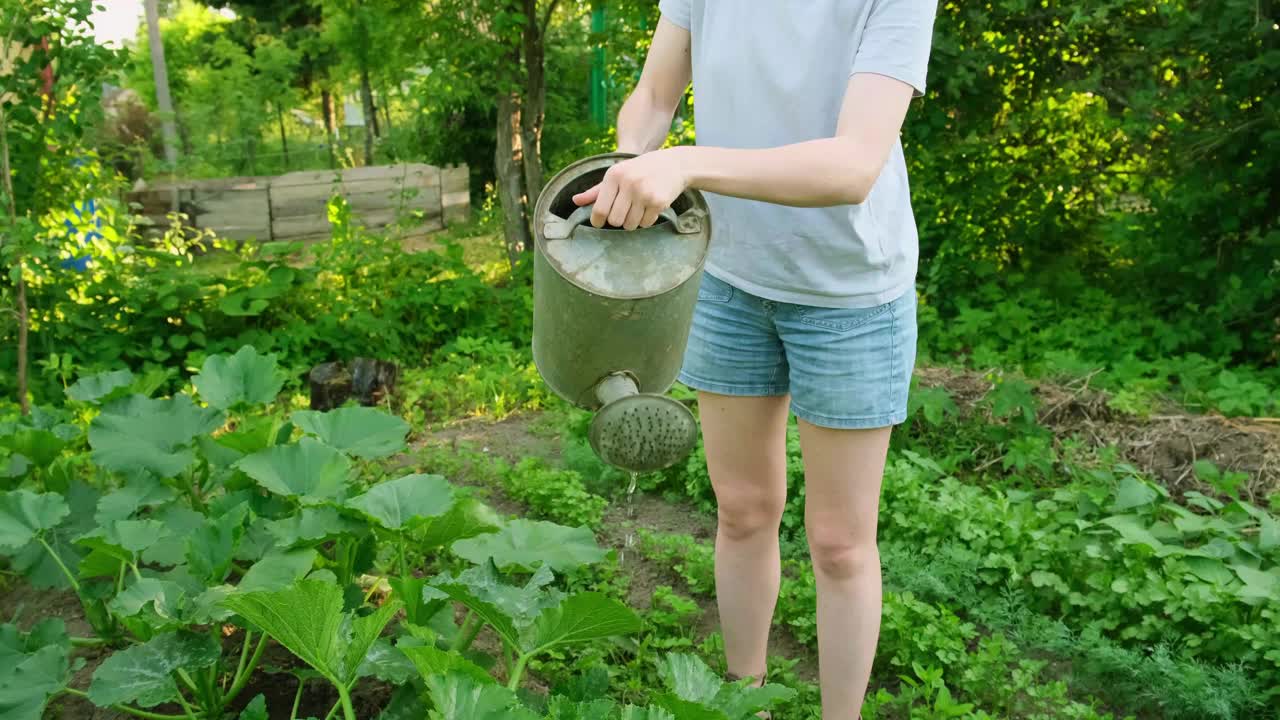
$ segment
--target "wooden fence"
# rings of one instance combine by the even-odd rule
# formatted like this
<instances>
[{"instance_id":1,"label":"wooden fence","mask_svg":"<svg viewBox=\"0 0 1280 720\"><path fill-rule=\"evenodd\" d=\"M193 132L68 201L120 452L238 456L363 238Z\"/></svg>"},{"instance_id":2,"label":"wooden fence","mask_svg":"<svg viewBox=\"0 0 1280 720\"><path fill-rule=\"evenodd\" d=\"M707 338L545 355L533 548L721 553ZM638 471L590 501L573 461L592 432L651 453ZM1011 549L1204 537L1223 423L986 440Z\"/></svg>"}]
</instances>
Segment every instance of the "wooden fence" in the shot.
<instances>
[{"instance_id":1,"label":"wooden fence","mask_svg":"<svg viewBox=\"0 0 1280 720\"><path fill-rule=\"evenodd\" d=\"M311 240L330 236L326 205L335 192L347 199L355 221L374 231L401 221L407 235L426 234L467 219L470 213L469 177L467 166L439 167L423 164L404 164L390 166L373 166L327 171L300 171L272 177L242 177L189 181L131 192L126 196L158 230L168 226L167 214L175 208L187 215L186 223L194 228L211 230L220 237L241 241Z\"/></svg>"}]
</instances>

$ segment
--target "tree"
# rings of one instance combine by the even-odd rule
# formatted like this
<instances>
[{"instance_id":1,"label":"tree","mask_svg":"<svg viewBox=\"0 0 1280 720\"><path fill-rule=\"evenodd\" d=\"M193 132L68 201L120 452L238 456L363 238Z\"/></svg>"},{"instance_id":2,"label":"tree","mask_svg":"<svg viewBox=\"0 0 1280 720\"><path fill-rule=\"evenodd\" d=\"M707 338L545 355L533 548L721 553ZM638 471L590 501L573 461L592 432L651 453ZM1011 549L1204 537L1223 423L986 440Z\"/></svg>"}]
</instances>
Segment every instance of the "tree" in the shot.
<instances>
[{"instance_id":1,"label":"tree","mask_svg":"<svg viewBox=\"0 0 1280 720\"><path fill-rule=\"evenodd\" d=\"M508 260L514 266L532 245L531 212L543 182L541 147L546 108L546 53L548 33L560 0L437 0L428 7L434 60L485 83L485 91L493 94L496 110L496 145L494 161L498 194L503 211Z\"/></svg>"},{"instance_id":2,"label":"tree","mask_svg":"<svg viewBox=\"0 0 1280 720\"><path fill-rule=\"evenodd\" d=\"M113 52L97 45L87 29L91 3L77 0L12 0L0 7L0 226L0 267L5 267L12 286L18 332L16 359L18 399L22 413L29 413L27 347L31 319L27 301L29 274L46 265L53 253L39 222L62 201L64 189L75 181L76 167L86 155L81 143L97 106L92 94L99 89Z\"/></svg>"},{"instance_id":3,"label":"tree","mask_svg":"<svg viewBox=\"0 0 1280 720\"><path fill-rule=\"evenodd\" d=\"M174 111L170 93L167 65L165 59L164 48L159 25L158 0L145 0L145 9L156 96L161 117L164 146L166 160L171 171L175 168L177 163L176 130L174 120Z\"/></svg>"}]
</instances>

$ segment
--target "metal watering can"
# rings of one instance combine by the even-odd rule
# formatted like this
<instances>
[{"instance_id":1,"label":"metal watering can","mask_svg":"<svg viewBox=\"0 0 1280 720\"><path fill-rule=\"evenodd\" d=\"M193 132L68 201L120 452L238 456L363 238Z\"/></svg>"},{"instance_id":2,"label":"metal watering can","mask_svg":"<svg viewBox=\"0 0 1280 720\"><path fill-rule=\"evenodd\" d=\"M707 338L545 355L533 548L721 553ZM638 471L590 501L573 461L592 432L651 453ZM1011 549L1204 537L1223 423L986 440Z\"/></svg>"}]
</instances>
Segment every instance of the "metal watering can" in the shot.
<instances>
[{"instance_id":1,"label":"metal watering can","mask_svg":"<svg viewBox=\"0 0 1280 720\"><path fill-rule=\"evenodd\" d=\"M571 198L601 181L610 166L633 155L613 152L585 158L563 169L542 190L535 209L533 356L538 372L554 393L579 408L596 411L588 433L593 450L605 463L635 473L667 468L684 458L697 443L697 426L690 408L664 394L675 381L682 363L710 239L710 211L702 195L691 189L682 194L652 227L629 231L619 228L594 228L590 223L591 207L578 207Z\"/></svg>"}]
</instances>

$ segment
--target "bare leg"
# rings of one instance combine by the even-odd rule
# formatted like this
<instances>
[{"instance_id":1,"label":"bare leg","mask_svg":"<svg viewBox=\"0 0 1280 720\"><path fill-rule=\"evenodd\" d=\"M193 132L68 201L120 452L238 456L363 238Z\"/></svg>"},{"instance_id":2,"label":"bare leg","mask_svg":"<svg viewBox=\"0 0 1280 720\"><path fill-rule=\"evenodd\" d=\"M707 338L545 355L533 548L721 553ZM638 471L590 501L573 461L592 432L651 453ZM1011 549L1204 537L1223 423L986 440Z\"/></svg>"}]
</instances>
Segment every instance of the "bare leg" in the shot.
<instances>
[{"instance_id":1,"label":"bare leg","mask_svg":"<svg viewBox=\"0 0 1280 720\"><path fill-rule=\"evenodd\" d=\"M725 644L728 672L736 676L761 678L766 668L767 641L779 590L781 568L778 533L786 498L786 454L785 439L788 410L788 397L733 397L700 392L698 403L709 474L718 502L715 573L717 601Z\"/></svg>"},{"instance_id":2,"label":"bare leg","mask_svg":"<svg viewBox=\"0 0 1280 720\"><path fill-rule=\"evenodd\" d=\"M877 545L877 519L882 478L891 428L868 430L830 430L800 421L800 434L806 472L806 529L816 576L820 684L823 720L852 720L858 718L867 687L878 640L882 606L881 568Z\"/></svg>"}]
</instances>

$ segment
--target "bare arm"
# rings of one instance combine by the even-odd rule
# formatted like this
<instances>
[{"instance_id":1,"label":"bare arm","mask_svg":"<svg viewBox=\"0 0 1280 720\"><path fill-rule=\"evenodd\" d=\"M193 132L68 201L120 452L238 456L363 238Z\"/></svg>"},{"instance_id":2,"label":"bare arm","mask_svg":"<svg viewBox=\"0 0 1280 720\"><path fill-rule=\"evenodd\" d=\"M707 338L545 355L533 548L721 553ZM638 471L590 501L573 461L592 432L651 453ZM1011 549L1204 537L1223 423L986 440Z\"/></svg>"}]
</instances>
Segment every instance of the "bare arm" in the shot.
<instances>
[{"instance_id":1,"label":"bare arm","mask_svg":"<svg viewBox=\"0 0 1280 720\"><path fill-rule=\"evenodd\" d=\"M668 135L674 113L691 80L691 39L689 31L671 22L664 17L659 19L638 85L622 107L617 122L618 151L636 154L648 152L661 148Z\"/></svg>"},{"instance_id":2,"label":"bare arm","mask_svg":"<svg viewBox=\"0 0 1280 720\"><path fill-rule=\"evenodd\" d=\"M713 193L793 206L811 207L861 203L865 200L881 171L898 136L914 92L910 85L884 75L861 73L851 76L834 137L764 149L740 150L709 147L679 148L681 164L689 187Z\"/></svg>"},{"instance_id":3,"label":"bare arm","mask_svg":"<svg viewBox=\"0 0 1280 720\"><path fill-rule=\"evenodd\" d=\"M817 207L862 203L874 185L898 136L915 89L910 84L876 73L857 73L850 77L834 137L762 149L734 149L702 146L676 147L645 155L613 165L601 183L574 198L579 205L596 204L591 221L597 228L608 224L629 229L651 226L661 212L686 188L796 207Z\"/></svg>"}]
</instances>

